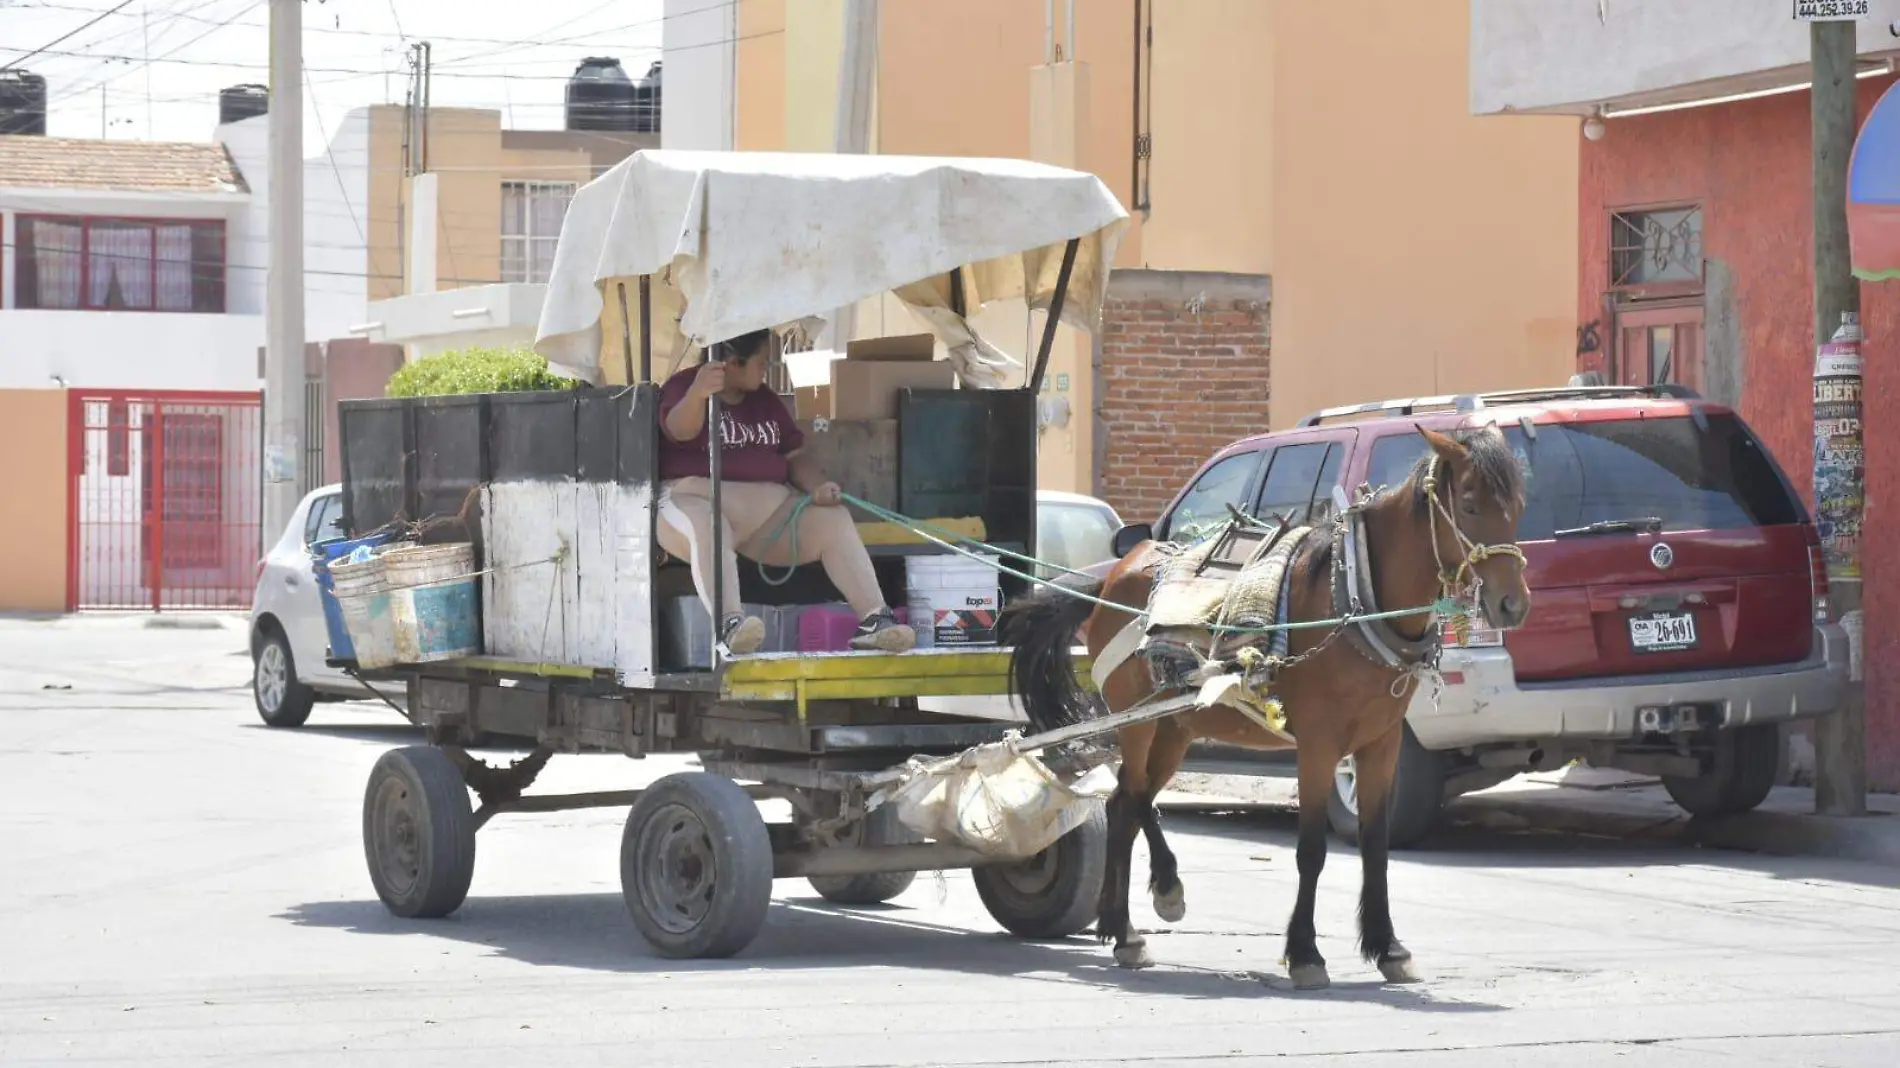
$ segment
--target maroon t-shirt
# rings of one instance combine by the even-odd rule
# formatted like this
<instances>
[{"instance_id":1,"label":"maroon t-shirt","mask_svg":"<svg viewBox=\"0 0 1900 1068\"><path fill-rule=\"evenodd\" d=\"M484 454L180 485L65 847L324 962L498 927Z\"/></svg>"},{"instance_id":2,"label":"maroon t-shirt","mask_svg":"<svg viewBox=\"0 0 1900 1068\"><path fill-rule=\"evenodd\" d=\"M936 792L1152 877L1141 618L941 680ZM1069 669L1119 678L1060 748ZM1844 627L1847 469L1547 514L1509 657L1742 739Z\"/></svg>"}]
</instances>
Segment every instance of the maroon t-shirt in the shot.
<instances>
[{"instance_id":1,"label":"maroon t-shirt","mask_svg":"<svg viewBox=\"0 0 1900 1068\"><path fill-rule=\"evenodd\" d=\"M790 478L787 455L803 446L803 435L782 399L767 386L762 386L736 404L721 405L722 478L735 481L784 483ZM659 414L661 420L660 471L661 480L710 476L708 440L705 429L685 444L674 440L663 428L668 414L687 397L698 369L694 366L676 374L662 386Z\"/></svg>"}]
</instances>

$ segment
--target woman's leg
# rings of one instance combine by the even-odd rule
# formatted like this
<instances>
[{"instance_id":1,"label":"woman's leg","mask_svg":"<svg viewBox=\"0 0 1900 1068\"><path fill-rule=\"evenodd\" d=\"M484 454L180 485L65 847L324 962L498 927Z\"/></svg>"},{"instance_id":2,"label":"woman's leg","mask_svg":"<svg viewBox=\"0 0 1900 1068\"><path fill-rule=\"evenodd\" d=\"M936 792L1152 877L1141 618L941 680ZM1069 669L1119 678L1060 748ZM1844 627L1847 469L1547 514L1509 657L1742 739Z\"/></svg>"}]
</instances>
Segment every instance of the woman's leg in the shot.
<instances>
[{"instance_id":1,"label":"woman's leg","mask_svg":"<svg viewBox=\"0 0 1900 1068\"><path fill-rule=\"evenodd\" d=\"M796 504L796 497L777 513L744 549L747 556L772 566L821 562L827 574L862 623L853 647L905 652L915 644L915 631L896 623L882 594L870 557L859 536L851 514L845 507L806 505L797 525L797 553L794 559L790 530L783 528Z\"/></svg>"},{"instance_id":2,"label":"woman's leg","mask_svg":"<svg viewBox=\"0 0 1900 1068\"><path fill-rule=\"evenodd\" d=\"M741 655L756 651L765 636L762 622L744 617L739 591L738 546L755 536L791 494L790 488L772 483L724 482L721 487L723 553L717 565L723 569L723 606L713 616L718 622L717 633L733 653ZM663 549L690 562L696 590L711 611L712 525L711 482L702 478L686 478L664 484L659 503L658 541Z\"/></svg>"}]
</instances>

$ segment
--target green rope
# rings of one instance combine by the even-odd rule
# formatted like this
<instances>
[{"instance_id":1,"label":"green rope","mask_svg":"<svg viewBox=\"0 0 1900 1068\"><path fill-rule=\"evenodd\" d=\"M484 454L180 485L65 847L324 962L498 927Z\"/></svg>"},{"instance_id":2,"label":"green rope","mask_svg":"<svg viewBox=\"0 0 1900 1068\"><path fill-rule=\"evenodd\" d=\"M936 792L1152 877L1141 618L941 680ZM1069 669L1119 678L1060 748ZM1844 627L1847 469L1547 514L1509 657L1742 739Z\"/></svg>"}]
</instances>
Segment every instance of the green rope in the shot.
<instances>
[{"instance_id":1,"label":"green rope","mask_svg":"<svg viewBox=\"0 0 1900 1068\"><path fill-rule=\"evenodd\" d=\"M978 547L990 553L1084 578L1087 574L984 543L900 514L848 494L841 494L842 500L882 520L899 525L952 552L1032 584L1048 588L1081 601L1139 617L1144 611L1106 600L988 560L945 539L955 539ZM1445 597L1427 606L1259 627L1212 625L1206 628L1212 632L1232 634L1263 634L1337 626L1349 622L1379 621L1435 613L1442 615L1465 615L1464 607ZM809 494L802 494L789 514L774 529L764 544L769 546L790 532L791 564L781 578L773 579L762 561L757 564L762 579L773 586L781 586L790 580L799 560L797 525L814 498Z\"/></svg>"}]
</instances>

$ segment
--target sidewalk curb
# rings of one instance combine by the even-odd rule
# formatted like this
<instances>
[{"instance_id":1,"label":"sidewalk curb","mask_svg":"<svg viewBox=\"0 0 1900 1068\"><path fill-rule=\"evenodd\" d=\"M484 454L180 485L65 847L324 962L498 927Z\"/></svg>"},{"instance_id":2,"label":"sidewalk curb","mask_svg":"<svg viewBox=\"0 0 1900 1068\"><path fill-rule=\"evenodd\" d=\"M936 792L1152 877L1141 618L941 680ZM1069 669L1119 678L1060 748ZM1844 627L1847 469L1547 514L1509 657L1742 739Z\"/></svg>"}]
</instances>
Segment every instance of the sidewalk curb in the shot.
<instances>
[{"instance_id":1,"label":"sidewalk curb","mask_svg":"<svg viewBox=\"0 0 1900 1068\"><path fill-rule=\"evenodd\" d=\"M1447 809L1452 818L1478 826L1502 830L1540 829L1626 839L1671 840L1710 848L1788 856L1813 856L1900 867L1900 818L1879 813L1861 817L1832 817L1762 810L1708 821L1679 814L1658 819L1645 815L1586 809L1573 801L1490 795L1458 799Z\"/></svg>"}]
</instances>

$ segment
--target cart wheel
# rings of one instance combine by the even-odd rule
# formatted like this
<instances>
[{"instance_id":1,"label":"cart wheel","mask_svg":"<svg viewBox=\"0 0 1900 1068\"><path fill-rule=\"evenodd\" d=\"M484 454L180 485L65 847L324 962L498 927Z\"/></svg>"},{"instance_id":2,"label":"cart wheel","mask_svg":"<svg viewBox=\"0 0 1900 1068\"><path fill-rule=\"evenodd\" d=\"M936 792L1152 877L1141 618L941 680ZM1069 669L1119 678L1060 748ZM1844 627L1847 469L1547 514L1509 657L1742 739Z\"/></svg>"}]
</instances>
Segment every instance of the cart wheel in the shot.
<instances>
[{"instance_id":1,"label":"cart wheel","mask_svg":"<svg viewBox=\"0 0 1900 1068\"><path fill-rule=\"evenodd\" d=\"M643 937L662 955L678 958L718 958L732 956L749 944L763 926L770 904L774 858L767 828L752 798L730 779L704 772L680 772L665 777L643 792L629 813L621 848L622 890L631 918Z\"/></svg>"},{"instance_id":2,"label":"cart wheel","mask_svg":"<svg viewBox=\"0 0 1900 1068\"><path fill-rule=\"evenodd\" d=\"M810 876L808 882L826 900L843 905L859 906L880 904L896 898L908 889L916 879L917 871L839 876ZM875 810L860 824L852 840L857 844L872 847L915 843L923 840L897 819L895 807L886 805Z\"/></svg>"},{"instance_id":3,"label":"cart wheel","mask_svg":"<svg viewBox=\"0 0 1900 1068\"><path fill-rule=\"evenodd\" d=\"M410 746L386 752L373 767L366 790L363 815L363 840L370 876L379 897L393 914L407 918L439 918L454 912L465 899L472 880L475 851L475 831L468 791L460 772L444 751L428 746Z\"/></svg>"},{"instance_id":4,"label":"cart wheel","mask_svg":"<svg viewBox=\"0 0 1900 1068\"><path fill-rule=\"evenodd\" d=\"M1010 933L1029 939L1061 939L1085 930L1095 919L1105 875L1107 834L1104 808L1096 805L1086 821L1036 856L1015 864L981 866L972 870L977 890L988 912Z\"/></svg>"}]
</instances>

